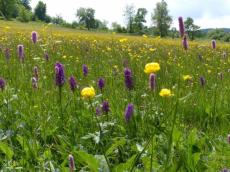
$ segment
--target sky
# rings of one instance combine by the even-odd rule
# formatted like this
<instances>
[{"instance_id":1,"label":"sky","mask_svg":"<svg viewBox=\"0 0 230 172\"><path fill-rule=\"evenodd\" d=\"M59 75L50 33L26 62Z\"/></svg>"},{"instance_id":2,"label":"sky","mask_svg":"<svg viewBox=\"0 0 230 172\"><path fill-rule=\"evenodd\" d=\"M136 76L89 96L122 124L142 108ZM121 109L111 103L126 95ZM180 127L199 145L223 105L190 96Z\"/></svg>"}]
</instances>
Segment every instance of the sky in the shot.
<instances>
[{"instance_id":1,"label":"sky","mask_svg":"<svg viewBox=\"0 0 230 172\"><path fill-rule=\"evenodd\" d=\"M121 25L125 25L124 15L124 10L126 5L134 5L135 9L140 8L146 8L148 12L146 18L148 26L152 25L151 18L151 14L153 11L157 2L159 2L162 0L42 0L47 6L47 14L51 16L61 15L66 21L71 22L77 19L75 15L78 8L83 7L87 8L90 7L95 9L95 18L108 21L110 26L112 22L117 22L121 24ZM194 19L194 23L202 28L224 28L222 27L230 28L230 0L164 0L168 3L169 15L173 17L173 22L172 26L178 28L178 24L177 19L180 15L184 18L191 17ZM39 0L31 0L31 5L33 9L36 6Z\"/></svg>"}]
</instances>

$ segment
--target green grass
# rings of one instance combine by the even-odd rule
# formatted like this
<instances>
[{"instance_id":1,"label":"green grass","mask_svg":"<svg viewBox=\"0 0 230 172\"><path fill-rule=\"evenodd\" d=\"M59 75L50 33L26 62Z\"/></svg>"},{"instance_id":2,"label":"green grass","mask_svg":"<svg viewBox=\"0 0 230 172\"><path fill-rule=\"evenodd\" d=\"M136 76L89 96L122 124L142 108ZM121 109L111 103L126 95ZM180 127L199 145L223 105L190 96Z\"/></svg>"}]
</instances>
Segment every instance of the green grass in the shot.
<instances>
[{"instance_id":1,"label":"green grass","mask_svg":"<svg viewBox=\"0 0 230 172\"><path fill-rule=\"evenodd\" d=\"M230 53L229 45L217 42L217 50L212 50L208 41L191 42L188 52L181 47L181 40L176 40L118 35L80 31L35 23L23 24L16 22L10 22L0 21L0 47L2 51L0 55L0 76L6 80L6 88L0 92L0 168L4 171L53 171L57 168L61 171L68 171L68 155L72 154L75 159L75 165L76 171L200 171L219 171L225 168L230 168L230 146L226 139L230 131L229 123L230 119L230 81L229 68L230 62L228 54ZM148 75L144 73L144 66L150 62L158 62L162 68L157 73L157 85L154 91L150 90L148 84ZM66 82L62 89L62 105L59 101L59 89L55 84L55 71L54 66L57 61L61 62L65 69ZM134 83L134 89L130 91L125 88L124 79L124 60L132 71ZM90 101L82 98L80 94L81 90L88 86L94 86L97 96ZM110 107L108 115L103 114L96 117L96 110L104 100L108 100ZM125 121L124 114L125 108L131 102L134 106L134 114L129 122ZM38 65L39 71L38 90L32 87L33 67ZM25 48L25 63L20 63L17 53L17 44L23 44ZM68 86L68 79L73 74L77 80L78 88L73 94ZM175 96L169 97L160 97L159 93L162 88L169 88ZM97 87L97 79L102 76L105 80L105 87L102 93ZM31 33L34 29L39 33L39 41L34 45L31 40ZM10 59L8 63L5 59L4 48L10 48ZM82 64L89 66L89 74L85 77L82 72ZM182 76L188 74L192 76L192 81L184 81ZM202 87L199 78L204 75L206 82ZM44 51L49 53L49 61L44 60ZM220 79L219 73L223 73L223 80ZM224 51L228 56L223 56ZM102 131L100 133L99 124ZM123 38L127 39L122 42ZM200 54L202 58L198 58Z\"/></svg>"}]
</instances>

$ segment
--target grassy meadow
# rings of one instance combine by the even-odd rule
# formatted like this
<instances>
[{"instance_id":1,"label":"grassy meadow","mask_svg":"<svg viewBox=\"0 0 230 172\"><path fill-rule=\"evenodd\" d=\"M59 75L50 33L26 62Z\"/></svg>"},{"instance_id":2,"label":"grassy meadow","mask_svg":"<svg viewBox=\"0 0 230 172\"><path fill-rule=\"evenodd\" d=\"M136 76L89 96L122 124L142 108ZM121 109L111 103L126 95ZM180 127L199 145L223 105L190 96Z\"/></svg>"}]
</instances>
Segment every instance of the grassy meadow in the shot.
<instances>
[{"instance_id":1,"label":"grassy meadow","mask_svg":"<svg viewBox=\"0 0 230 172\"><path fill-rule=\"evenodd\" d=\"M190 41L188 50L184 50L180 39L165 39L157 37L139 36L127 36L114 33L97 33L61 28L53 25L37 24L25 24L0 21L0 78L5 79L5 87L0 90L0 167L1 171L81 171L106 172L110 171L119 172L126 171L145 172L149 171L212 172L230 168L230 143L228 136L230 129L230 45L218 41L216 49L212 49L211 41ZM144 73L145 65L154 61L160 65L160 70L155 75L154 89L149 88L149 74ZM55 62L59 62L64 65L65 84L60 87L55 84ZM125 67L131 70L132 89L126 89L124 71ZM95 91L95 97L85 98L80 94L84 87L93 87ZM24 61L20 61L17 51L17 45L24 45L25 56ZM69 88L69 76L74 76L78 84L74 92ZM129 120L125 119L127 104L132 104L134 110ZM33 44L31 37L31 31L37 31L39 40ZM33 86L34 66L38 67L37 85ZM73 170L69 167L69 155L74 156L75 166ZM160 96L160 91L165 88L169 89L172 93L167 96ZM105 82L104 89L98 88L98 78L103 78ZM102 105L105 100L109 103L107 112ZM82 65L86 65L89 73L84 75ZM8 47L9 55L7 60L5 51ZM45 53L48 59L43 58Z\"/></svg>"}]
</instances>

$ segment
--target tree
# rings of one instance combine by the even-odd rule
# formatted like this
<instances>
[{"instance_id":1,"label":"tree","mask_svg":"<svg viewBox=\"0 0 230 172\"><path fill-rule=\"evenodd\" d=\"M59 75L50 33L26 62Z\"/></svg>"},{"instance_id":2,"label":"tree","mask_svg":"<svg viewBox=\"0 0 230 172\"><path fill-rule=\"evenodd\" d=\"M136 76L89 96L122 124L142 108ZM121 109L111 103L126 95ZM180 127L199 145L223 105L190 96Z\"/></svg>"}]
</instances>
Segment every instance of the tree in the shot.
<instances>
[{"instance_id":1,"label":"tree","mask_svg":"<svg viewBox=\"0 0 230 172\"><path fill-rule=\"evenodd\" d=\"M133 28L135 15L135 10L133 5L127 5L125 9L124 14L127 26L127 30L129 33L133 33L134 31L134 26Z\"/></svg>"},{"instance_id":2,"label":"tree","mask_svg":"<svg viewBox=\"0 0 230 172\"><path fill-rule=\"evenodd\" d=\"M31 10L30 1L32 0L21 0L22 5L28 10Z\"/></svg>"},{"instance_id":3,"label":"tree","mask_svg":"<svg viewBox=\"0 0 230 172\"><path fill-rule=\"evenodd\" d=\"M41 1L40 0L35 8L35 12L34 10L35 16L36 17L40 20L43 21L47 20L46 19L46 4Z\"/></svg>"},{"instance_id":4,"label":"tree","mask_svg":"<svg viewBox=\"0 0 230 172\"><path fill-rule=\"evenodd\" d=\"M156 26L158 34L162 37L167 36L168 32L169 29L172 22L172 19L170 15L169 17L169 12L167 8L167 3L163 0L162 1L157 3L156 6L155 10L154 8L154 13L152 15L152 20L153 22Z\"/></svg>"},{"instance_id":5,"label":"tree","mask_svg":"<svg viewBox=\"0 0 230 172\"><path fill-rule=\"evenodd\" d=\"M185 25L185 30L192 41L193 39L194 41L194 38L200 27L194 24L194 20L192 18L188 17L184 23Z\"/></svg>"},{"instance_id":6,"label":"tree","mask_svg":"<svg viewBox=\"0 0 230 172\"><path fill-rule=\"evenodd\" d=\"M12 15L16 8L16 1L14 0L0 0L0 14L3 18L7 19L11 19L9 18L13 16Z\"/></svg>"},{"instance_id":7,"label":"tree","mask_svg":"<svg viewBox=\"0 0 230 172\"><path fill-rule=\"evenodd\" d=\"M142 24L146 22L145 17L147 13L147 10L144 8L138 8L137 12L134 19L134 30L135 32L139 32L140 33L143 29L144 28L144 24Z\"/></svg>"},{"instance_id":8,"label":"tree","mask_svg":"<svg viewBox=\"0 0 230 172\"><path fill-rule=\"evenodd\" d=\"M82 7L78 9L76 14L76 18L77 16L79 20L79 23L83 25L89 30L91 29L89 28L94 28L95 24L95 19L94 14L95 16L95 10L91 8L82 8Z\"/></svg>"},{"instance_id":9,"label":"tree","mask_svg":"<svg viewBox=\"0 0 230 172\"><path fill-rule=\"evenodd\" d=\"M26 8L26 7L22 5L20 6L19 7L19 13L17 19L22 22L29 22L31 20L32 16L32 12L27 9Z\"/></svg>"}]
</instances>

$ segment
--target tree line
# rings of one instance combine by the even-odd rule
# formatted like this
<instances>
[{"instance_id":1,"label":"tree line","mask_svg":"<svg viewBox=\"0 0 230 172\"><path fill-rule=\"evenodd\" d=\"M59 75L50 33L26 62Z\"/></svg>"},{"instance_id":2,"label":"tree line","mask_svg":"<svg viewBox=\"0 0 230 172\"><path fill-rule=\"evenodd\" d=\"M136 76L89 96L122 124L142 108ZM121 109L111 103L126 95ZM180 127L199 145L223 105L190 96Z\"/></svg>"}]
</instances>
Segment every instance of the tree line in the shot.
<instances>
[{"instance_id":1,"label":"tree line","mask_svg":"<svg viewBox=\"0 0 230 172\"><path fill-rule=\"evenodd\" d=\"M22 22L39 21L61 25L67 27L83 29L91 30L92 29L105 30L109 30L108 26L108 22L105 20L101 21L101 20L95 18L95 13L96 11L92 8L84 8L82 7L76 10L76 16L77 20L70 23L66 21L60 16L58 15L54 17L47 15L47 5L40 0L33 11L30 5L30 0L0 0L0 13L1 19L9 20L14 18ZM148 12L146 8L139 8L135 9L134 5L128 5L125 7L123 15L125 20L125 27L116 22L113 22L111 30L120 33L138 34L143 35L143 34L156 35L163 37L169 36L173 38L179 37L177 29L171 26L172 22L172 15L170 17L167 3L163 0L157 3L151 15L151 20L154 26L146 27L146 16ZM195 37L203 36L199 29L201 28L194 24L194 20L188 16L184 23L186 32L192 41ZM216 37L220 31L215 32L214 30L210 33L205 35L212 35L209 37ZM222 31L220 35L229 41L229 36L223 36Z\"/></svg>"}]
</instances>

